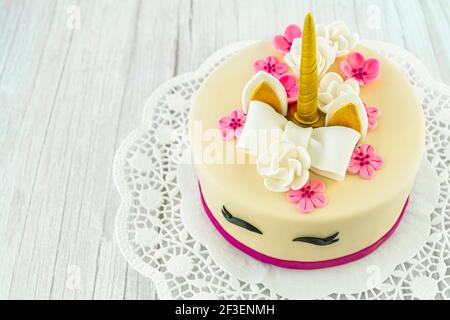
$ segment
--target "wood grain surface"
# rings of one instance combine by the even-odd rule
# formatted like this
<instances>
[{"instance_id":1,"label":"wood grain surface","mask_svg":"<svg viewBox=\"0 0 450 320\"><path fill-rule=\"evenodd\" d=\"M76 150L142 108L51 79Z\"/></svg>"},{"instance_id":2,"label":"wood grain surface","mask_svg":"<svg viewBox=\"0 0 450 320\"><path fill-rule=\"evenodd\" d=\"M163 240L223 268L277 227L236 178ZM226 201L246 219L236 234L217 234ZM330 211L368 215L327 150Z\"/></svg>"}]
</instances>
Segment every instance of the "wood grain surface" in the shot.
<instances>
[{"instance_id":1,"label":"wood grain surface","mask_svg":"<svg viewBox=\"0 0 450 320\"><path fill-rule=\"evenodd\" d=\"M152 282L130 268L121 255L115 242L113 223L120 200L112 179L112 164L115 151L130 131L139 125L145 100L158 85L178 74L197 69L202 61L217 50L236 41L269 38L282 31L288 23L302 23L305 12L312 10L317 23L328 23L338 19L343 20L364 39L375 39L394 43L409 50L424 63L435 78L450 85L450 0L371 0L351 1L320 0L314 1L288 0L116 0L28 0L0 0L0 299L157 299Z\"/></svg>"}]
</instances>

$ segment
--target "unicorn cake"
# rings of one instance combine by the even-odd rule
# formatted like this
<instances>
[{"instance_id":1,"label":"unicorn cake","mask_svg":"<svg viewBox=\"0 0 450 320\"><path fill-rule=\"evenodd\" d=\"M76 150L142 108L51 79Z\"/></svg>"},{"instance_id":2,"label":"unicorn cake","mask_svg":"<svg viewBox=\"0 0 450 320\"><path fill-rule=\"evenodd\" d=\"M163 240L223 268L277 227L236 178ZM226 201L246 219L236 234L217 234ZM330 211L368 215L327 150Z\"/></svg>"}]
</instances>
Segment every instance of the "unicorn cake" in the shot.
<instances>
[{"instance_id":1,"label":"unicorn cake","mask_svg":"<svg viewBox=\"0 0 450 320\"><path fill-rule=\"evenodd\" d=\"M390 61L360 43L357 36L342 22L316 26L310 13L305 16L303 28L293 23L270 41L257 42L235 53L213 71L203 83L193 99L189 126L193 158L199 183L199 196L206 214L221 235L238 249L260 261L282 267L297 269L312 269L336 266L361 258L375 250L393 233L403 216L424 150L424 118L420 103L410 82Z\"/></svg>"}]
</instances>

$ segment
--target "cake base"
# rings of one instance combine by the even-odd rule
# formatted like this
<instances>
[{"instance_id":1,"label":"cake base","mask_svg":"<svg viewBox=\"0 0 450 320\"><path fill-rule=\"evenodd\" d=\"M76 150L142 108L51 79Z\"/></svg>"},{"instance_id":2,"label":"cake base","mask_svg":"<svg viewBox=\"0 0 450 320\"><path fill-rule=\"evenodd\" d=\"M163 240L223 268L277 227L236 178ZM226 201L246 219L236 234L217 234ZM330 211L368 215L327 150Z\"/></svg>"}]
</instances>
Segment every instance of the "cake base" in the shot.
<instances>
[{"instance_id":1,"label":"cake base","mask_svg":"<svg viewBox=\"0 0 450 320\"><path fill-rule=\"evenodd\" d=\"M221 226L212 213L207 205L203 195L200 183L199 184L199 190L202 204L205 212L212 223L217 230L231 245L257 260L265 263L284 268L308 270L327 268L341 265L358 260L370 254L379 247L391 236L398 226L403 216L409 201L409 197L408 197L398 218L395 223L384 236L371 245L361 250L351 254L333 259L320 261L300 261L284 260L268 256L253 249L238 241L232 236Z\"/></svg>"}]
</instances>

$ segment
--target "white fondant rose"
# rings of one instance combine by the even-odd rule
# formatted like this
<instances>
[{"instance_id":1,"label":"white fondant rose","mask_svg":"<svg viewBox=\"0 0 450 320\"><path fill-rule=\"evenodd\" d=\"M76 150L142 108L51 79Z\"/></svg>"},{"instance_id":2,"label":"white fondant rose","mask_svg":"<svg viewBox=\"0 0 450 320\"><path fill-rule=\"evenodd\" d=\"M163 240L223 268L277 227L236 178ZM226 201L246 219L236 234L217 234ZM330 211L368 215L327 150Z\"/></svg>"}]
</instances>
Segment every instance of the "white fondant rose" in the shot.
<instances>
[{"instance_id":1,"label":"white fondant rose","mask_svg":"<svg viewBox=\"0 0 450 320\"><path fill-rule=\"evenodd\" d=\"M326 39L331 47L335 47L337 50L336 56L341 57L349 54L351 50L355 47L357 43L359 38L357 34L352 34L349 28L344 22L340 21L336 21L331 24L327 25L317 25L316 30L317 37L321 37Z\"/></svg>"},{"instance_id":2,"label":"white fondant rose","mask_svg":"<svg viewBox=\"0 0 450 320\"><path fill-rule=\"evenodd\" d=\"M319 79L327 72L331 65L335 62L336 56L336 48L329 45L327 40L325 38L317 37L316 41L317 55L316 54L318 75ZM301 59L302 38L298 38L293 41L290 52L285 55L284 59L296 76L299 77L299 71Z\"/></svg>"},{"instance_id":3,"label":"white fondant rose","mask_svg":"<svg viewBox=\"0 0 450 320\"><path fill-rule=\"evenodd\" d=\"M267 189L274 192L288 192L290 189L297 190L305 185L309 178L309 169L311 165L311 159L306 149L300 146L296 146L293 142L289 141L278 140L273 142L269 148L269 152L258 157L256 163L258 173L264 177L264 184Z\"/></svg>"},{"instance_id":4,"label":"white fondant rose","mask_svg":"<svg viewBox=\"0 0 450 320\"><path fill-rule=\"evenodd\" d=\"M322 112L327 113L329 108L329 104L335 100L335 99L344 94L353 94L359 97L360 89L359 85L357 81L351 78L344 81L342 77L338 74L334 72L329 72L321 79L318 91L319 107Z\"/></svg>"}]
</instances>

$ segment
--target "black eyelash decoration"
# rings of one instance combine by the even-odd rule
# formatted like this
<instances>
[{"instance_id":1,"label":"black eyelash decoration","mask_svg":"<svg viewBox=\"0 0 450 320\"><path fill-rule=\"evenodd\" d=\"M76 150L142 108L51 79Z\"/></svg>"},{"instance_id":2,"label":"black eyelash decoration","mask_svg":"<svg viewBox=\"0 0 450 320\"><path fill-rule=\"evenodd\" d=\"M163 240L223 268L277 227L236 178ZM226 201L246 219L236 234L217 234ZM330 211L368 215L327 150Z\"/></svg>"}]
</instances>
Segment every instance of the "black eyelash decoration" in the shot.
<instances>
[{"instance_id":1,"label":"black eyelash decoration","mask_svg":"<svg viewBox=\"0 0 450 320\"><path fill-rule=\"evenodd\" d=\"M336 232L336 233L326 238L308 237L298 237L292 240L292 241L303 242L311 244L320 246L324 246L329 245L338 241L340 239L335 239L339 232Z\"/></svg>"},{"instance_id":2,"label":"black eyelash decoration","mask_svg":"<svg viewBox=\"0 0 450 320\"><path fill-rule=\"evenodd\" d=\"M260 230L249 223L243 220L233 216L225 207L226 206L223 206L222 211L222 213L225 219L231 223L255 233L262 234L262 232Z\"/></svg>"}]
</instances>

